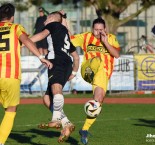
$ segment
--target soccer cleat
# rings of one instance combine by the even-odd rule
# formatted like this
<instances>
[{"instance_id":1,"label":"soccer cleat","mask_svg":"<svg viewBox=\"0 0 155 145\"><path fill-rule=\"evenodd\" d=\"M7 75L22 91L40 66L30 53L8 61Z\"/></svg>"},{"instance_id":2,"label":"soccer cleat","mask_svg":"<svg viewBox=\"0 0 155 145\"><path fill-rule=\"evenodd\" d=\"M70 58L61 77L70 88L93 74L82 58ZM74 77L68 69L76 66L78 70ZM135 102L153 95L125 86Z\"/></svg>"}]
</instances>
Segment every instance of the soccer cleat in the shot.
<instances>
[{"instance_id":1,"label":"soccer cleat","mask_svg":"<svg viewBox=\"0 0 155 145\"><path fill-rule=\"evenodd\" d=\"M66 125L61 131L61 134L58 140L58 144L59 143L66 141L74 130L75 130L75 125L74 125L70 123L71 124Z\"/></svg>"},{"instance_id":2,"label":"soccer cleat","mask_svg":"<svg viewBox=\"0 0 155 145\"><path fill-rule=\"evenodd\" d=\"M60 129L62 125L61 122L62 121L52 121L48 123L48 125L51 129L52 128Z\"/></svg>"},{"instance_id":3,"label":"soccer cleat","mask_svg":"<svg viewBox=\"0 0 155 145\"><path fill-rule=\"evenodd\" d=\"M61 127L61 122L59 121L52 121L48 123L42 123L38 125L38 128L43 129L53 128L60 129Z\"/></svg>"},{"instance_id":4,"label":"soccer cleat","mask_svg":"<svg viewBox=\"0 0 155 145\"><path fill-rule=\"evenodd\" d=\"M81 142L85 145L88 143L88 136L90 133L86 130L80 130L79 133L81 136Z\"/></svg>"},{"instance_id":5,"label":"soccer cleat","mask_svg":"<svg viewBox=\"0 0 155 145\"><path fill-rule=\"evenodd\" d=\"M43 129L48 129L49 128L48 123L42 123L38 125L38 128Z\"/></svg>"}]
</instances>

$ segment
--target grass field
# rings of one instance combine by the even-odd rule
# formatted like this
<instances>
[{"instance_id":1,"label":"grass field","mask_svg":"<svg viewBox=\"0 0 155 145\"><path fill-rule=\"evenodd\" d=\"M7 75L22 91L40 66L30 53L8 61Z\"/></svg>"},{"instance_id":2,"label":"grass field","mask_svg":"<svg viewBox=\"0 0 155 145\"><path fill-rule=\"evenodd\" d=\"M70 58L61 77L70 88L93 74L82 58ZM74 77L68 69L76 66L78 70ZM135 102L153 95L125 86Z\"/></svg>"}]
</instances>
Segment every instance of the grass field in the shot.
<instances>
[{"instance_id":1,"label":"grass field","mask_svg":"<svg viewBox=\"0 0 155 145\"><path fill-rule=\"evenodd\" d=\"M90 131L92 135L89 139L89 145L150 145L155 144L155 138L146 138L146 135L149 134L155 135L155 112L154 114L155 107L154 105L136 104L104 104L103 109L95 124L91 127ZM51 117L50 112L42 105L36 104L38 105L19 105L18 112L16 118L14 127L10 136L6 144L4 145L58 145L57 140L60 134L58 130L53 129L43 130L37 128L37 124L43 122L47 122ZM66 113L69 117L72 122L76 125L76 129L66 143L63 143L63 145L82 145L80 141L80 137L78 133L79 130L82 126L84 122L85 116L83 109L83 105L72 105L66 104L64 109ZM2 108L0 108L0 118L2 118L3 112Z\"/></svg>"}]
</instances>

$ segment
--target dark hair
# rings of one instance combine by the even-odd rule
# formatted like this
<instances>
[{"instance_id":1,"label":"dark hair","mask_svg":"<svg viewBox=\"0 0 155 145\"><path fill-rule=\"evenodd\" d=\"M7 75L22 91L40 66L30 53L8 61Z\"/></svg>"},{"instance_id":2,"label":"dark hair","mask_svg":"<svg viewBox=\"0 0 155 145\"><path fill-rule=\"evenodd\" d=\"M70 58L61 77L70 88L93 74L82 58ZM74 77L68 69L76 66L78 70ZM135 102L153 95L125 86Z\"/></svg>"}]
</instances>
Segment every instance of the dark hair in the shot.
<instances>
[{"instance_id":1,"label":"dark hair","mask_svg":"<svg viewBox=\"0 0 155 145\"><path fill-rule=\"evenodd\" d=\"M98 18L94 20L92 26L93 28L95 24L99 23L104 25L105 28L106 26L105 22L102 18Z\"/></svg>"},{"instance_id":2,"label":"dark hair","mask_svg":"<svg viewBox=\"0 0 155 145\"><path fill-rule=\"evenodd\" d=\"M46 16L47 15L50 13L42 7L39 7L38 11L39 9L39 12L43 12Z\"/></svg>"},{"instance_id":3,"label":"dark hair","mask_svg":"<svg viewBox=\"0 0 155 145\"><path fill-rule=\"evenodd\" d=\"M62 14L62 13L58 11L55 11L50 13L51 14L57 14L55 13L59 14L62 18L67 18L67 14L65 13L66 14Z\"/></svg>"},{"instance_id":4,"label":"dark hair","mask_svg":"<svg viewBox=\"0 0 155 145\"><path fill-rule=\"evenodd\" d=\"M39 7L40 8L37 10L42 11L44 12L44 8L43 7Z\"/></svg>"},{"instance_id":5,"label":"dark hair","mask_svg":"<svg viewBox=\"0 0 155 145\"><path fill-rule=\"evenodd\" d=\"M14 16L15 11L15 7L10 3L7 3L3 4L0 8L0 21L9 19L13 16Z\"/></svg>"}]
</instances>

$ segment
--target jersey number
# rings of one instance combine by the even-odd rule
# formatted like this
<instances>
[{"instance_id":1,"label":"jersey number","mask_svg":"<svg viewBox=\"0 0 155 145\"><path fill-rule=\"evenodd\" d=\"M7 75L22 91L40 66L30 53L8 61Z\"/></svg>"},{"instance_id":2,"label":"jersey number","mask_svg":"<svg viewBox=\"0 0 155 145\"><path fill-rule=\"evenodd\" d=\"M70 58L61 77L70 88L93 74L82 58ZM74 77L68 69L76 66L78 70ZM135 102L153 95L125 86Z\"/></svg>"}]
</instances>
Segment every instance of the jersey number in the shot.
<instances>
[{"instance_id":1,"label":"jersey number","mask_svg":"<svg viewBox=\"0 0 155 145\"><path fill-rule=\"evenodd\" d=\"M0 32L0 51L9 51L9 38L6 38L2 39L2 36L6 35L10 33L10 31L6 31L4 32Z\"/></svg>"},{"instance_id":2,"label":"jersey number","mask_svg":"<svg viewBox=\"0 0 155 145\"><path fill-rule=\"evenodd\" d=\"M63 50L68 56L69 54L70 44L67 33L64 40L65 45L64 43L64 48L62 48L62 52Z\"/></svg>"},{"instance_id":3,"label":"jersey number","mask_svg":"<svg viewBox=\"0 0 155 145\"><path fill-rule=\"evenodd\" d=\"M69 48L70 50L70 43L68 39L68 34L67 36L66 34L65 38L64 42L65 40L64 48L68 50Z\"/></svg>"}]
</instances>

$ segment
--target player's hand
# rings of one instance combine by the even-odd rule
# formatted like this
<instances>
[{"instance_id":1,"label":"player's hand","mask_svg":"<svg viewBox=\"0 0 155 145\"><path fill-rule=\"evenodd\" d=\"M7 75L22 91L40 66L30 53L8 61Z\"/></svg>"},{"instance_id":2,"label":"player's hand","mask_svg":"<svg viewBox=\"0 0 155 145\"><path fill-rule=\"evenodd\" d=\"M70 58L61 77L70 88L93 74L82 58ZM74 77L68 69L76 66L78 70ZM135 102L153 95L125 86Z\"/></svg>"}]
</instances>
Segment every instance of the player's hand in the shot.
<instances>
[{"instance_id":1,"label":"player's hand","mask_svg":"<svg viewBox=\"0 0 155 145\"><path fill-rule=\"evenodd\" d=\"M108 42L108 38L106 33L107 32L103 31L101 32L100 33L100 38L103 43L104 43Z\"/></svg>"},{"instance_id":2,"label":"player's hand","mask_svg":"<svg viewBox=\"0 0 155 145\"><path fill-rule=\"evenodd\" d=\"M40 59L40 61L44 64L50 69L53 67L53 64L49 61L44 58Z\"/></svg>"},{"instance_id":3,"label":"player's hand","mask_svg":"<svg viewBox=\"0 0 155 145\"><path fill-rule=\"evenodd\" d=\"M60 10L59 12L63 15L65 14L64 10Z\"/></svg>"}]
</instances>

